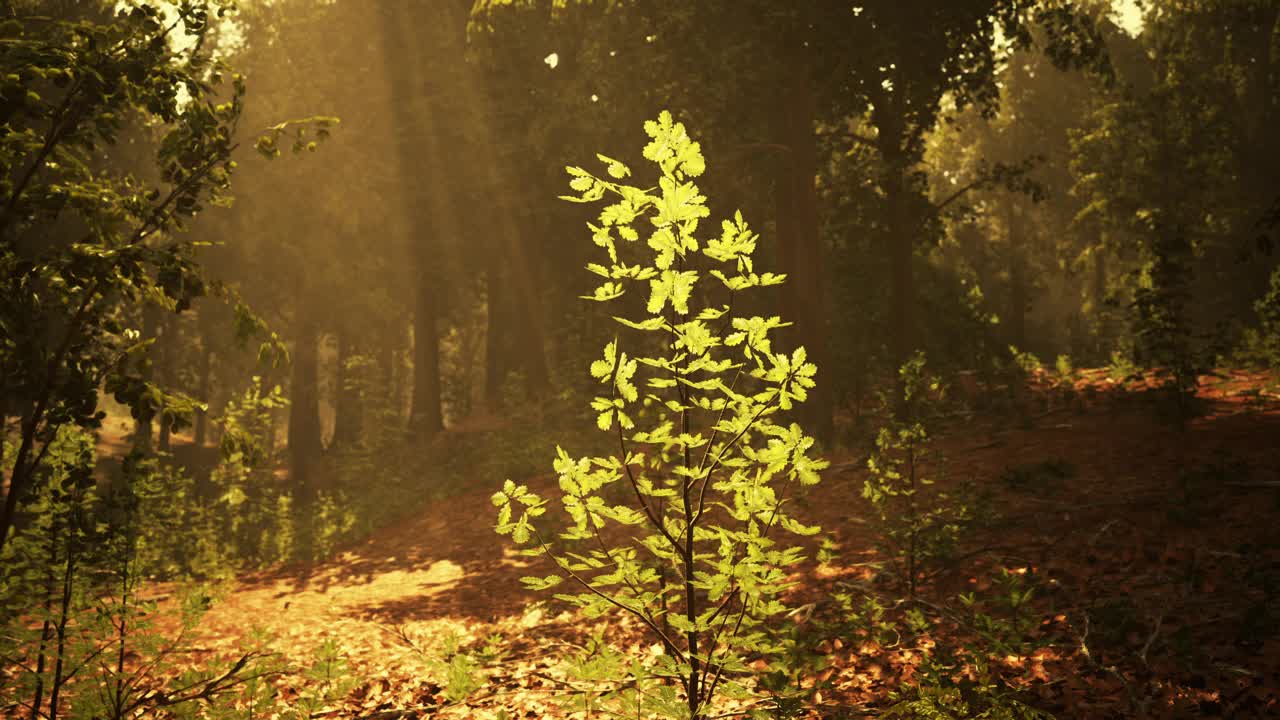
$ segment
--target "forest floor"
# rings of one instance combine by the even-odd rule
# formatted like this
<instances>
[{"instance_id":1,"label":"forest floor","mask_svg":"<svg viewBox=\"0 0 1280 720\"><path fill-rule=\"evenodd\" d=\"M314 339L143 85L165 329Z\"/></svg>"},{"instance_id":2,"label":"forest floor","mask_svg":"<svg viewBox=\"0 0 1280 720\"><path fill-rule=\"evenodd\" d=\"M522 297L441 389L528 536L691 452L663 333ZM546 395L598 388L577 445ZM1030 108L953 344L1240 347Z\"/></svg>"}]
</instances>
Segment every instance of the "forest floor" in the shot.
<instances>
[{"instance_id":1,"label":"forest floor","mask_svg":"<svg viewBox=\"0 0 1280 720\"><path fill-rule=\"evenodd\" d=\"M1010 576L1034 594L1013 618L1020 642L995 652L992 671L1022 691L1023 699L1062 718L1159 717L1259 717L1280 715L1280 450L1280 406L1255 376L1236 372L1204 384L1204 413L1181 428L1159 419L1154 399L1137 383L1124 388L1087 371L1070 392L1045 381L1024 398L1036 408L1016 419L990 420L985 413L954 417L936 444L946 462L934 469L940 488L955 488L965 480L980 490L989 520L967 533L953 557L928 575L915 601L892 600L905 594L878 546L872 513L861 495L866 460L839 456L796 516L819 525L840 550L834 563L804 566L795 600L818 640L819 670L800 682L820 717L866 717L890 704L890 690L914 685L923 651L981 635L962 613L941 613L933 628L915 634L904 629L910 608L957 607L960 592L988 598L1007 589ZM585 691L563 678L559 660L586 647L592 626L555 601L523 590L518 578L551 570L513 553L494 528L490 495L502 478L477 479L475 489L375 534L304 573L293 567L241 577L201 624L210 651L231 650L252 626L274 633L274 646L300 667L312 662L316 647L332 639L346 656L348 682L321 716L346 718L493 717L557 717L554 700ZM853 620L835 597L875 598L885 610L880 624ZM617 627L609 640L629 652L651 653L650 643L628 627ZM527 479L535 491L553 488L554 476ZM999 598L977 603L999 617Z\"/></svg>"}]
</instances>

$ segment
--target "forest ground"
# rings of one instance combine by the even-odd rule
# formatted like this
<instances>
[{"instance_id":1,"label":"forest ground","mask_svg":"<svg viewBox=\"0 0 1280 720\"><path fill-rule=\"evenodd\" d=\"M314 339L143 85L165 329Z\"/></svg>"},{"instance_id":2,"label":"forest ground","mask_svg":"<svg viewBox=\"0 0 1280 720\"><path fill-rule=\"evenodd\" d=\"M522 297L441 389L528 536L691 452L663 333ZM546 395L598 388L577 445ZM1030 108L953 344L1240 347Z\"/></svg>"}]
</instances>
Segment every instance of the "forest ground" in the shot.
<instances>
[{"instance_id":1,"label":"forest ground","mask_svg":"<svg viewBox=\"0 0 1280 720\"><path fill-rule=\"evenodd\" d=\"M865 458L839 455L796 515L821 527L841 549L834 563L804 567L796 594L827 667L800 681L822 717L861 717L889 704L890 690L913 685L922 650L978 634L961 612L915 636L902 627L910 607L939 608L964 592L993 593L993 576L1003 567L1035 590L1023 617L1022 649L1000 652L993 667L1035 705L1063 718L1154 717L1263 717L1280 712L1280 535L1280 406L1255 374L1235 373L1206 381L1200 393L1206 412L1180 428L1160 418L1154 398L1142 382L1119 385L1087 370L1070 390L1043 380L1022 398L1031 409L1016 417L983 413L953 416L936 444L946 461L936 469L940 488L967 480L984 493L993 518L965 535L957 554L924 582L917 602L893 601L904 594L880 551L870 509L861 496ZM515 554L495 532L490 495L503 478L476 478L473 489L379 532L305 572L292 567L240 577L209 614L201 629L208 652L230 651L254 625L276 635L275 648L305 666L323 640L334 639L347 657L350 691L330 704L328 716L345 718L492 717L504 707L512 718L549 716L552 699L581 691L556 670L559 658L586 646L591 623L520 587L519 578L551 571ZM866 623L848 622L833 595L880 598L897 643ZM634 653L650 652L650 642L620 626L610 640ZM551 489L556 479L549 475L526 479L535 490ZM449 687L463 693L476 685L467 700L452 702Z\"/></svg>"}]
</instances>

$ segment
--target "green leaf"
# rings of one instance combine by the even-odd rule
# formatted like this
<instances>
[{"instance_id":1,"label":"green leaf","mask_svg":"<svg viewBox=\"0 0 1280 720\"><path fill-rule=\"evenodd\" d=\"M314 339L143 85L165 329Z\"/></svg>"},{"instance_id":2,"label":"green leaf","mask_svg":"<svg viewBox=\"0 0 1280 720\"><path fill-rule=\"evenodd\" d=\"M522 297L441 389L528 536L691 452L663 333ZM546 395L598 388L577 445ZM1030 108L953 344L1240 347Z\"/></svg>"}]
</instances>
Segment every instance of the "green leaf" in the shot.
<instances>
[{"instance_id":1,"label":"green leaf","mask_svg":"<svg viewBox=\"0 0 1280 720\"><path fill-rule=\"evenodd\" d=\"M634 329L645 331L652 331L661 330L665 325L665 319L661 317L654 317L638 322L629 320L625 318L614 316L613 319L621 324Z\"/></svg>"},{"instance_id":2,"label":"green leaf","mask_svg":"<svg viewBox=\"0 0 1280 720\"><path fill-rule=\"evenodd\" d=\"M668 301L678 314L684 315L689 313L688 302L698 277L697 271L684 271L664 270L659 278L650 281L650 297L646 308L649 313L654 315L661 314Z\"/></svg>"},{"instance_id":3,"label":"green leaf","mask_svg":"<svg viewBox=\"0 0 1280 720\"><path fill-rule=\"evenodd\" d=\"M623 179L631 174L629 169L622 163L616 160L607 157L601 154L597 154L597 158L608 166L607 170L610 176L616 179Z\"/></svg>"}]
</instances>

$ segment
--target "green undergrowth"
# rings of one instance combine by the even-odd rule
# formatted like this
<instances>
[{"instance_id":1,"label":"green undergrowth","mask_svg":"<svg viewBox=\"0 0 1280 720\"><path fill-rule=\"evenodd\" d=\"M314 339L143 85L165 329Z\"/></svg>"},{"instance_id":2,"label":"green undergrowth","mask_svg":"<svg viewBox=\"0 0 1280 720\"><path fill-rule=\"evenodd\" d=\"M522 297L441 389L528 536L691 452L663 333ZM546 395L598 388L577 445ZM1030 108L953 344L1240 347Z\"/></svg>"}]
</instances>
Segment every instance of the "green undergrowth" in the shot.
<instances>
[{"instance_id":1,"label":"green undergrowth","mask_svg":"<svg viewBox=\"0 0 1280 720\"><path fill-rule=\"evenodd\" d=\"M561 442L588 449L601 444L600 439L582 431L580 418L556 400L522 405L505 410L503 422L442 432L429 440L414 439L389 431L380 440L349 448L329 451L324 464L334 491L343 498L352 521L350 530L342 534L341 542L357 541L383 528L416 515L434 503L465 494L481 487L481 480L496 476L527 478L546 472L545 455Z\"/></svg>"}]
</instances>

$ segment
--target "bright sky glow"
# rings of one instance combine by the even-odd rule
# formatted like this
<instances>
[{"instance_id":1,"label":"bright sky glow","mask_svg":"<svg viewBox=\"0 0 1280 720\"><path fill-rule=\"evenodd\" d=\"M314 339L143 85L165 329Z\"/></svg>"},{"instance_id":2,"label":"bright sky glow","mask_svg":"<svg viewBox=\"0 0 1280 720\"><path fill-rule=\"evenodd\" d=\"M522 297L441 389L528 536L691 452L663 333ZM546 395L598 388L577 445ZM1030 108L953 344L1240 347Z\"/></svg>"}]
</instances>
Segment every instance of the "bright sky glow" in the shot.
<instances>
[{"instance_id":1,"label":"bright sky glow","mask_svg":"<svg viewBox=\"0 0 1280 720\"><path fill-rule=\"evenodd\" d=\"M1113 0L1113 7L1115 11L1117 24L1131 36L1135 36L1141 32L1142 26L1142 11L1138 4L1138 0Z\"/></svg>"}]
</instances>

